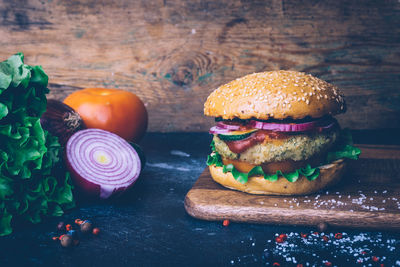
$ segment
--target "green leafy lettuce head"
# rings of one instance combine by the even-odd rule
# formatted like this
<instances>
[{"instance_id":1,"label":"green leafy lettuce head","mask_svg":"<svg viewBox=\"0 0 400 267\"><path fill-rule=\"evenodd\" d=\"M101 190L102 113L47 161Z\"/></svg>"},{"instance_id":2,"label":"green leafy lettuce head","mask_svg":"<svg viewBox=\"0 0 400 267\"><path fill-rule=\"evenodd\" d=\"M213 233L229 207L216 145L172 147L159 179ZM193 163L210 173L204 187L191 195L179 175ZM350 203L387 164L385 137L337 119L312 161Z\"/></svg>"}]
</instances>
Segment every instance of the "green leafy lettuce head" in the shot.
<instances>
[{"instance_id":1,"label":"green leafy lettuce head","mask_svg":"<svg viewBox=\"0 0 400 267\"><path fill-rule=\"evenodd\" d=\"M30 66L23 63L24 57L22 53L18 53L0 63L0 235L6 235L12 233L12 223L17 220L27 220L33 223L38 223L46 216L61 216L65 210L74 207L71 181L69 175L65 170L61 161L61 147L56 137L43 130L40 124L40 116L46 111L46 99L48 79L41 66Z\"/></svg>"}]
</instances>

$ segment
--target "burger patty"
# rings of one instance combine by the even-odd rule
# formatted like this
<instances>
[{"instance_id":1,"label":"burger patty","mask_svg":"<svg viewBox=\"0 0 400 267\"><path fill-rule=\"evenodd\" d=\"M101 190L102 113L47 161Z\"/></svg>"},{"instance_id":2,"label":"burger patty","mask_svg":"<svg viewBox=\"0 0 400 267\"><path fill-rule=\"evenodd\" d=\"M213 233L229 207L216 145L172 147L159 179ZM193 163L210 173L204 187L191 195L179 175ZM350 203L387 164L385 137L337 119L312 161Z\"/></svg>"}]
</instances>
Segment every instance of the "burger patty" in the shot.
<instances>
[{"instance_id":1,"label":"burger patty","mask_svg":"<svg viewBox=\"0 0 400 267\"><path fill-rule=\"evenodd\" d=\"M227 144L216 135L213 137L216 151L223 157L229 159L234 159L257 165L270 162L276 162L288 160L292 160L296 161L305 160L330 148L336 140L338 133L337 129L324 133L315 133L310 135L300 134L291 136L278 142L265 142L257 144L249 148L240 154L232 152L229 148Z\"/></svg>"}]
</instances>

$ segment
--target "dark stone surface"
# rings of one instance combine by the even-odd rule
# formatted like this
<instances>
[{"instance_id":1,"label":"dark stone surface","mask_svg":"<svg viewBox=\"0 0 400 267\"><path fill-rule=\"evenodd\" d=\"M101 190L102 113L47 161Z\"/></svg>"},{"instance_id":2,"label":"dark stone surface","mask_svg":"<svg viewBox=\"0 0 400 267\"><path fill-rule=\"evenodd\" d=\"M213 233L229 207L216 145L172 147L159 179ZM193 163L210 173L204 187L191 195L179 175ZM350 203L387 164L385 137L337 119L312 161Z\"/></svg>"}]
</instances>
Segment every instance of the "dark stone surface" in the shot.
<instances>
[{"instance_id":1,"label":"dark stone surface","mask_svg":"<svg viewBox=\"0 0 400 267\"><path fill-rule=\"evenodd\" d=\"M295 266L299 263L322 266L326 260L338 266L351 266L361 259L365 265L379 266L382 262L387 266L400 265L400 233L356 231L347 229L329 229L326 233L331 239L325 243L320 236L310 234L317 228L232 223L227 227L222 226L222 222L212 222L197 220L186 214L183 204L184 197L205 167L205 160L209 150L208 146L211 138L208 134L185 133L153 134L147 135L141 144L147 156L147 165L140 179L128 194L117 200L105 202L82 200L78 203L78 207L60 218L51 218L38 225L18 225L12 235L0 238L0 266L84 266L206 266L247 265L258 266L271 265L277 261L283 266ZM80 245L71 249L62 248L52 237L61 234L56 232L58 222L72 223L76 218L89 219L102 230L99 236L90 235L81 237ZM375 143L385 135L381 143L392 144L400 143L396 137L398 131L386 131L387 134L363 131L354 133L356 141L361 140L365 143ZM290 236L285 244L275 244L275 234L285 233ZM336 232L343 232L344 239L336 240L333 236ZM301 232L309 234L306 242L299 236ZM372 256L376 256L379 264L372 260Z\"/></svg>"}]
</instances>

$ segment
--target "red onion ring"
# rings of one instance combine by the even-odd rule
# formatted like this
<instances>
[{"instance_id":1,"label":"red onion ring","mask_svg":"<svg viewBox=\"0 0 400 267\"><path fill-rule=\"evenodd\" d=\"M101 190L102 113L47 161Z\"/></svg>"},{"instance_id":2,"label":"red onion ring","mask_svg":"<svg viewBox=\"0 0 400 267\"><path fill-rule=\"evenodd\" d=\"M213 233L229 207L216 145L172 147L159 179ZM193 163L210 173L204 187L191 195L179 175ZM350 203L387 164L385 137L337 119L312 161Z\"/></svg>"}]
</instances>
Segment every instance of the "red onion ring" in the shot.
<instances>
[{"instance_id":1,"label":"red onion ring","mask_svg":"<svg viewBox=\"0 0 400 267\"><path fill-rule=\"evenodd\" d=\"M317 120L304 123L271 123L252 120L248 123L251 127L259 129L276 131L285 132L302 132L306 131L317 130L328 129L334 126L337 123L332 119L325 121L321 120ZM330 123L326 125L322 125L325 123Z\"/></svg>"},{"instance_id":2,"label":"red onion ring","mask_svg":"<svg viewBox=\"0 0 400 267\"><path fill-rule=\"evenodd\" d=\"M90 195L95 195L105 200L118 192L123 192L134 184L138 178L141 170L141 162L138 154L132 146L126 141L120 137L112 133L98 129L86 129L75 133L68 141L66 145L66 158L67 165L76 186Z\"/></svg>"},{"instance_id":3,"label":"red onion ring","mask_svg":"<svg viewBox=\"0 0 400 267\"><path fill-rule=\"evenodd\" d=\"M238 125L228 124L224 122L220 121L218 121L216 126L223 129L232 130L240 130L240 126Z\"/></svg>"},{"instance_id":4,"label":"red onion ring","mask_svg":"<svg viewBox=\"0 0 400 267\"><path fill-rule=\"evenodd\" d=\"M276 131L287 132L307 131L315 129L317 125L317 121L315 121L304 123L297 124L293 123L288 124L278 123L272 123L262 122L253 120L249 123L251 127L253 127L259 129Z\"/></svg>"},{"instance_id":5,"label":"red onion ring","mask_svg":"<svg viewBox=\"0 0 400 267\"><path fill-rule=\"evenodd\" d=\"M233 131L231 130L230 130L218 127L219 126L214 126L210 128L209 133L212 134L223 134Z\"/></svg>"},{"instance_id":6,"label":"red onion ring","mask_svg":"<svg viewBox=\"0 0 400 267\"><path fill-rule=\"evenodd\" d=\"M335 121L333 122L332 122L329 124L325 126L323 126L317 127L318 131L321 132L328 129L332 128L336 123Z\"/></svg>"}]
</instances>

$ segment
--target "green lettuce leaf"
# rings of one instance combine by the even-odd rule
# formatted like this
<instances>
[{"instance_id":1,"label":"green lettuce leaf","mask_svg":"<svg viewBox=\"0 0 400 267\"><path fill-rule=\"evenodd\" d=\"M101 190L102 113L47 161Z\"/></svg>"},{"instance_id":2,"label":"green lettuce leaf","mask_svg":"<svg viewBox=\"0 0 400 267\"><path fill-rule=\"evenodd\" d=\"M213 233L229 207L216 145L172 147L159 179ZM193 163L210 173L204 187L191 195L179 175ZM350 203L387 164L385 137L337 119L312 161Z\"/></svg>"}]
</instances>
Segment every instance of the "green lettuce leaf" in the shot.
<instances>
[{"instance_id":1,"label":"green lettuce leaf","mask_svg":"<svg viewBox=\"0 0 400 267\"><path fill-rule=\"evenodd\" d=\"M212 153L208 157L207 162L207 166L214 165L218 167L223 167L223 173L231 172L233 177L238 181L243 184L247 182L249 177L254 176L264 176L264 179L272 182L277 181L279 177L284 177L290 182L295 182L299 179L301 175L305 177L310 181L316 180L320 173L319 167L312 168L309 164L304 167L289 173L284 173L279 170L274 174L266 174L263 170L261 166L256 166L247 173L242 173L235 168L233 164L224 165L221 157L215 148L214 141L211 144ZM353 144L350 130L346 129L341 131L339 138L334 150L328 153L326 163L329 163L335 160L342 158L358 159L361 150L351 145Z\"/></svg>"},{"instance_id":2,"label":"green lettuce leaf","mask_svg":"<svg viewBox=\"0 0 400 267\"><path fill-rule=\"evenodd\" d=\"M0 120L5 117L8 113L8 109L6 105L2 103L0 103Z\"/></svg>"},{"instance_id":3,"label":"green lettuce leaf","mask_svg":"<svg viewBox=\"0 0 400 267\"><path fill-rule=\"evenodd\" d=\"M3 215L0 218L0 231L1 235L7 235L11 233L12 231L11 222L12 216L7 210L4 206L3 208L0 208L1 215Z\"/></svg>"},{"instance_id":4,"label":"green lettuce leaf","mask_svg":"<svg viewBox=\"0 0 400 267\"><path fill-rule=\"evenodd\" d=\"M353 146L353 142L351 133L349 129L345 129L341 131L338 142L337 141L336 149L328 153L327 158L327 163L334 161L341 158L358 159L359 155L361 154L361 150L358 148Z\"/></svg>"},{"instance_id":5,"label":"green lettuce leaf","mask_svg":"<svg viewBox=\"0 0 400 267\"><path fill-rule=\"evenodd\" d=\"M243 184L247 182L248 180L248 173L243 173L238 171L233 165L234 164L229 164L227 165L223 165L223 171L224 173L229 172L231 172L233 176L234 176L236 180Z\"/></svg>"},{"instance_id":6,"label":"green lettuce leaf","mask_svg":"<svg viewBox=\"0 0 400 267\"><path fill-rule=\"evenodd\" d=\"M60 158L61 148L57 138L42 129L40 122L40 117L46 109L46 95L49 91L47 87L48 77L40 66L29 66L23 63L24 58L22 52L12 56L7 60L0 63L0 236L10 234L12 230L13 220L17 218L27 220L33 223L38 223L46 216L61 216L65 210L74 207L71 178L64 168Z\"/></svg>"},{"instance_id":7,"label":"green lettuce leaf","mask_svg":"<svg viewBox=\"0 0 400 267\"><path fill-rule=\"evenodd\" d=\"M331 162L333 161L341 158L358 159L359 154L360 156L361 151L360 149L351 145L345 145L345 146L341 148L341 150L330 152L328 154L327 158L327 162Z\"/></svg>"}]
</instances>

